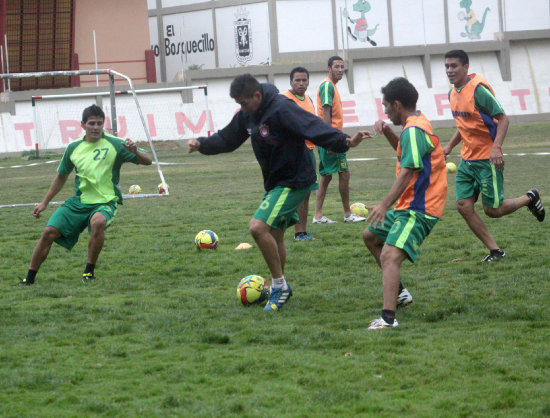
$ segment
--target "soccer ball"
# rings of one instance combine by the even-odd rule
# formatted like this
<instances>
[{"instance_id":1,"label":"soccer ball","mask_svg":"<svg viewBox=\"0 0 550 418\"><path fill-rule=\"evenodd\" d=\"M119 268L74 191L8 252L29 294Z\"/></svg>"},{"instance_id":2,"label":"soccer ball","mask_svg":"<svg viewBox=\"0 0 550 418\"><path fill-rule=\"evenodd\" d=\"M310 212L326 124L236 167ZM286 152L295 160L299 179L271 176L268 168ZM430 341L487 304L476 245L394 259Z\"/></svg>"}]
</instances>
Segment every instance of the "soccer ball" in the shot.
<instances>
[{"instance_id":1,"label":"soccer ball","mask_svg":"<svg viewBox=\"0 0 550 418\"><path fill-rule=\"evenodd\" d=\"M131 185L129 189L129 193L133 195L134 194L139 194L141 191L141 187L139 185L135 184L133 185Z\"/></svg>"},{"instance_id":2,"label":"soccer ball","mask_svg":"<svg viewBox=\"0 0 550 418\"><path fill-rule=\"evenodd\" d=\"M366 217L368 215L369 211L365 206L363 203L358 202L353 204L350 207L351 211L357 215L362 217Z\"/></svg>"},{"instance_id":3,"label":"soccer ball","mask_svg":"<svg viewBox=\"0 0 550 418\"><path fill-rule=\"evenodd\" d=\"M451 162L448 162L446 165L448 174L449 173L456 173L457 168L455 164Z\"/></svg>"},{"instance_id":4,"label":"soccer ball","mask_svg":"<svg viewBox=\"0 0 550 418\"><path fill-rule=\"evenodd\" d=\"M157 189L159 194L166 194L168 190L168 185L164 183L160 183L157 187Z\"/></svg>"},{"instance_id":5,"label":"soccer ball","mask_svg":"<svg viewBox=\"0 0 550 418\"><path fill-rule=\"evenodd\" d=\"M247 306L264 304L268 299L270 290L267 280L257 275L249 275L241 280L237 288L237 296L243 305Z\"/></svg>"},{"instance_id":6,"label":"soccer ball","mask_svg":"<svg viewBox=\"0 0 550 418\"><path fill-rule=\"evenodd\" d=\"M196 235L195 240L195 245L200 249L216 249L219 243L218 236L213 231L209 230L202 230Z\"/></svg>"}]
</instances>

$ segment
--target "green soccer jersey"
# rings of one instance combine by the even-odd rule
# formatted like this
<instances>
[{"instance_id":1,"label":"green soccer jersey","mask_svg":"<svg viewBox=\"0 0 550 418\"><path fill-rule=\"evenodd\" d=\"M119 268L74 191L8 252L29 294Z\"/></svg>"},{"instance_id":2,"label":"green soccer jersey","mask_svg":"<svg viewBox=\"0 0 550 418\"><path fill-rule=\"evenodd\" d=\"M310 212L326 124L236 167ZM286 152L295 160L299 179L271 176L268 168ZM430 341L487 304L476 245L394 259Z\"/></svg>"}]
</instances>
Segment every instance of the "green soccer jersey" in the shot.
<instances>
[{"instance_id":1,"label":"green soccer jersey","mask_svg":"<svg viewBox=\"0 0 550 418\"><path fill-rule=\"evenodd\" d=\"M138 165L138 156L124 148L122 139L108 134L104 132L101 138L96 142L86 142L83 137L69 144L57 169L58 173L68 175L74 168L76 173L75 182L75 191L81 202L85 204L100 204L114 201L122 204L122 195L118 186L120 175L120 168L124 162L131 162Z\"/></svg>"},{"instance_id":2,"label":"green soccer jersey","mask_svg":"<svg viewBox=\"0 0 550 418\"><path fill-rule=\"evenodd\" d=\"M400 162L400 166L410 168L416 171L422 170L424 168L424 164L423 160L424 156L430 152L435 148L429 136L422 130L416 127L409 127L402 132L400 138L401 151Z\"/></svg>"}]
</instances>

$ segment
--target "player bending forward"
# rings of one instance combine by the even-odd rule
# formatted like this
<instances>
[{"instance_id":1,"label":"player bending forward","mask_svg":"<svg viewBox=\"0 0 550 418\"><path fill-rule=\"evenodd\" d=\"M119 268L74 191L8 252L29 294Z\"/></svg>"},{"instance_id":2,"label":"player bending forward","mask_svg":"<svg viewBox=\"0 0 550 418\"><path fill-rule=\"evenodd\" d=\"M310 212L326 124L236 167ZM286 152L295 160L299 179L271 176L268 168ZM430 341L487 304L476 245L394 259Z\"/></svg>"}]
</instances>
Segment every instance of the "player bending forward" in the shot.
<instances>
[{"instance_id":1,"label":"player bending forward","mask_svg":"<svg viewBox=\"0 0 550 418\"><path fill-rule=\"evenodd\" d=\"M208 155L234 151L250 137L254 152L262 171L265 191L263 200L250 221L249 229L262 254L271 273L272 283L269 300L265 307L267 311L278 311L293 293L285 279L284 270L286 259L286 250L284 242L284 231L298 221L297 208L310 192L311 185L316 182L316 175L305 139L335 152L345 152L351 147L357 146L365 138L370 136L369 132L360 131L351 138L340 131L328 125L314 115L302 109L292 101L281 95L275 86L268 84L260 84L250 73L235 77L230 87L230 95L241 108L228 125L211 136L192 139L188 142L188 153L196 151Z\"/></svg>"},{"instance_id":2,"label":"player bending forward","mask_svg":"<svg viewBox=\"0 0 550 418\"><path fill-rule=\"evenodd\" d=\"M88 249L88 260L81 278L85 283L95 279L94 268L104 243L105 231L112 221L116 213L118 204L122 204L122 196L118 186L121 165L127 161L136 164L151 165L152 159L144 150L140 150L131 139L124 140L105 133L103 130L105 115L100 107L93 105L83 110L81 125L85 132L83 137L71 143L65 151L55 177L42 202L35 207L31 214L38 219L55 195L62 189L71 171L75 169L75 194L54 212L34 249L26 278L20 281L20 285L27 286L34 284L36 275L41 265L45 261L54 241L69 251L73 248L86 226L90 234Z\"/></svg>"},{"instance_id":3,"label":"player bending forward","mask_svg":"<svg viewBox=\"0 0 550 418\"><path fill-rule=\"evenodd\" d=\"M364 232L363 237L365 244L375 258L382 271L383 293L383 307L381 317L370 322L369 329L378 329L397 326L399 322L395 319L396 307L413 302L410 294L403 286L400 280L400 266L407 257L412 263L416 261L419 247L443 214L447 192L447 182L445 156L438 137L434 135L430 122L420 111L416 111L418 93L412 84L403 78L396 78L389 82L382 90L385 112L394 124L403 126L402 134L398 138L388 125L380 119L375 124L375 132L384 134L397 154L396 179L389 192L379 204L373 207L366 220L370 225ZM393 210L388 210L395 201L398 202Z\"/></svg>"}]
</instances>

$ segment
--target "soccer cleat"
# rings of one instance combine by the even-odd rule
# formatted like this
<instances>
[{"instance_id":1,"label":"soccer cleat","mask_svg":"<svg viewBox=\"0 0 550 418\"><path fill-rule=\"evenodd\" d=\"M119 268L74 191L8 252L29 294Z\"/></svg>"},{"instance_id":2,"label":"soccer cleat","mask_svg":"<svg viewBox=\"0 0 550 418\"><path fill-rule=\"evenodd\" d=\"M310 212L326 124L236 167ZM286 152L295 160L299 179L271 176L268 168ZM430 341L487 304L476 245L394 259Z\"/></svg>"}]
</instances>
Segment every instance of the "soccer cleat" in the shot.
<instances>
[{"instance_id":1,"label":"soccer cleat","mask_svg":"<svg viewBox=\"0 0 550 418\"><path fill-rule=\"evenodd\" d=\"M413 299L410 293L407 289L404 288L400 293L398 296L397 301L397 307L404 307L412 303Z\"/></svg>"},{"instance_id":2,"label":"soccer cleat","mask_svg":"<svg viewBox=\"0 0 550 418\"><path fill-rule=\"evenodd\" d=\"M528 208L533 214L540 223L545 219L545 210L540 197L538 190L536 188L532 188L526 193L530 200L530 203L528 204Z\"/></svg>"},{"instance_id":3,"label":"soccer cleat","mask_svg":"<svg viewBox=\"0 0 550 418\"><path fill-rule=\"evenodd\" d=\"M398 323L396 319L395 318L393 324L390 324L386 322L383 318L377 318L379 319L372 320L369 324L368 330L369 329L380 329L393 327L397 327Z\"/></svg>"},{"instance_id":4,"label":"soccer cleat","mask_svg":"<svg viewBox=\"0 0 550 418\"><path fill-rule=\"evenodd\" d=\"M265 311L276 311L280 309L288 300L292 295L292 291L290 285L287 284L287 288L283 290L283 288L279 288L273 289L272 287L270 293L268 302L264 308Z\"/></svg>"},{"instance_id":5,"label":"soccer cleat","mask_svg":"<svg viewBox=\"0 0 550 418\"><path fill-rule=\"evenodd\" d=\"M312 221L313 224L329 224L336 223L336 222L325 216L321 216L323 217L317 219L317 218L314 217Z\"/></svg>"},{"instance_id":6,"label":"soccer cleat","mask_svg":"<svg viewBox=\"0 0 550 418\"><path fill-rule=\"evenodd\" d=\"M84 283L88 283L93 281L95 280L95 276L91 273L83 273L82 276L82 280Z\"/></svg>"},{"instance_id":7,"label":"soccer cleat","mask_svg":"<svg viewBox=\"0 0 550 418\"><path fill-rule=\"evenodd\" d=\"M352 212L349 216L345 216L344 218L344 222L359 222L364 221L367 219L364 217L362 217Z\"/></svg>"},{"instance_id":8,"label":"soccer cleat","mask_svg":"<svg viewBox=\"0 0 550 418\"><path fill-rule=\"evenodd\" d=\"M19 278L19 285L22 286L30 286L34 284L34 279L32 280L23 279Z\"/></svg>"},{"instance_id":9,"label":"soccer cleat","mask_svg":"<svg viewBox=\"0 0 550 418\"><path fill-rule=\"evenodd\" d=\"M312 235L312 234L303 233L295 237L295 241L313 240L314 239Z\"/></svg>"},{"instance_id":10,"label":"soccer cleat","mask_svg":"<svg viewBox=\"0 0 550 418\"><path fill-rule=\"evenodd\" d=\"M491 250L490 254L489 254L482 259L482 262L491 262L498 261L506 257L506 253L502 250L500 249L496 249L498 250Z\"/></svg>"}]
</instances>

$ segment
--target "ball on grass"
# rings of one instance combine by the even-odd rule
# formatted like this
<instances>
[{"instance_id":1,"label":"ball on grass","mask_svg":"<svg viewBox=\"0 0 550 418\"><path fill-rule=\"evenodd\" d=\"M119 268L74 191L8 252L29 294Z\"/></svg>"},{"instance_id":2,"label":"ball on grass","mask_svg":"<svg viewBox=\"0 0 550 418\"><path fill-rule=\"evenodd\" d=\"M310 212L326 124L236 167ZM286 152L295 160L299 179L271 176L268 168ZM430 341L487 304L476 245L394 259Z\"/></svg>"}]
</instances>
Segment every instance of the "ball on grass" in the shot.
<instances>
[{"instance_id":1,"label":"ball on grass","mask_svg":"<svg viewBox=\"0 0 550 418\"><path fill-rule=\"evenodd\" d=\"M135 184L133 185L131 185L129 189L129 194L139 194L141 191L141 187L139 185Z\"/></svg>"},{"instance_id":2,"label":"ball on grass","mask_svg":"<svg viewBox=\"0 0 550 418\"><path fill-rule=\"evenodd\" d=\"M198 249L216 249L219 243L219 240L217 234L210 230L202 230L196 235L195 240L195 244Z\"/></svg>"},{"instance_id":3,"label":"ball on grass","mask_svg":"<svg viewBox=\"0 0 550 418\"><path fill-rule=\"evenodd\" d=\"M164 183L160 183L159 185L158 183L157 189L159 194L166 194L168 190L168 185Z\"/></svg>"},{"instance_id":4,"label":"ball on grass","mask_svg":"<svg viewBox=\"0 0 550 418\"><path fill-rule=\"evenodd\" d=\"M257 275L250 275L242 278L237 288L237 296L242 304L245 306L258 305L264 304L267 300L269 296L269 284L265 279Z\"/></svg>"}]
</instances>

